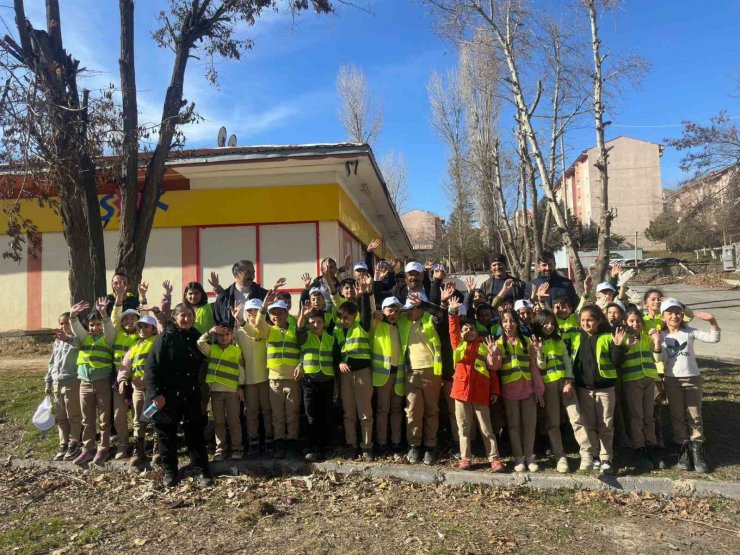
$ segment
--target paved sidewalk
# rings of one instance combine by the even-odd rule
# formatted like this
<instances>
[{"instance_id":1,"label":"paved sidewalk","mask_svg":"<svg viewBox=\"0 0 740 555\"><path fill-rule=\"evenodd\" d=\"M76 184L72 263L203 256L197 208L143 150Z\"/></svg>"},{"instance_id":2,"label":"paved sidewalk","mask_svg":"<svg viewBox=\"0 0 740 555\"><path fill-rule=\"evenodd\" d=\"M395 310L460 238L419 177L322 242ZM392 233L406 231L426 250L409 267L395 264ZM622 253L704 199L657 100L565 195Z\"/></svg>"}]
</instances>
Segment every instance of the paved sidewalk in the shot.
<instances>
[{"instance_id":1,"label":"paved sidewalk","mask_svg":"<svg viewBox=\"0 0 740 555\"><path fill-rule=\"evenodd\" d=\"M529 487L546 490L553 489L568 489L597 491L638 492L669 496L677 495L704 498L721 497L740 501L740 483L689 479L675 480L668 478L640 476L597 476L573 473L565 475L556 475L543 473L495 474L485 470L469 471L448 470L443 468L380 463L343 463L331 461L316 463L306 463L301 461L243 460L211 463L211 471L217 475L232 475L255 473L271 475L289 473L308 476L311 472L345 474L357 474L376 479L395 478L419 484L447 484L451 486L461 486L467 484L506 487ZM10 464L19 468L54 468L77 472L87 472L70 462L43 461L32 459L13 459ZM104 466L92 468L91 472L112 471L131 471L128 462L109 461Z\"/></svg>"}]
</instances>

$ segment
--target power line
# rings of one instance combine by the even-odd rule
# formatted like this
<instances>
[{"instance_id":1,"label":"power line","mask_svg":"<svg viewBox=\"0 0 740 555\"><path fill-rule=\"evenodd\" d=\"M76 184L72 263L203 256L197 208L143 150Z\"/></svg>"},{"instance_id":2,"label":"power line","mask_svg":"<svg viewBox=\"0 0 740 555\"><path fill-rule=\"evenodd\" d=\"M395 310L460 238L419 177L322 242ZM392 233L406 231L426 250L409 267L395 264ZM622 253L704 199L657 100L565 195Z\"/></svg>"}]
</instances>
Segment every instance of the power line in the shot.
<instances>
[{"instance_id":1,"label":"power line","mask_svg":"<svg viewBox=\"0 0 740 555\"><path fill-rule=\"evenodd\" d=\"M618 124L613 123L610 125L614 127L627 128L657 128L678 127L682 127L685 125L682 123L668 124L644 125ZM732 120L740 118L740 115L736 115L725 118L729 120ZM707 120L692 123L711 123L713 122L712 118Z\"/></svg>"}]
</instances>

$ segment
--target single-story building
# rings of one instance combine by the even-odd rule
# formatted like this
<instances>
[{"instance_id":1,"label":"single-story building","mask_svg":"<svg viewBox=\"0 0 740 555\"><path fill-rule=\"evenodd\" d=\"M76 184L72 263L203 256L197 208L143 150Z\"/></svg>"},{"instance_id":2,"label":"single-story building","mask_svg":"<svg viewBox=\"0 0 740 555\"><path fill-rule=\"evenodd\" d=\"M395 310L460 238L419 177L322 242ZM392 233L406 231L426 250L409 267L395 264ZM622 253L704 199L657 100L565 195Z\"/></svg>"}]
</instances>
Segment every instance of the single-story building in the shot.
<instances>
[{"instance_id":1,"label":"single-story building","mask_svg":"<svg viewBox=\"0 0 740 555\"><path fill-rule=\"evenodd\" d=\"M180 297L184 283L199 280L209 291L208 278L212 270L218 273L224 287L232 283L231 266L238 259L254 260L257 281L269 288L279 277L287 277L287 290L298 294L302 289L301 273L308 272L315 277L320 271L320 261L327 256L335 257L340 266L346 253L361 261L364 247L375 237L385 240L377 255L404 258L412 256L412 247L394 207L370 147L364 144L343 143L279 146L227 147L175 151L170 154L161 198L149 243L143 280L150 284L149 301L159 302L161 282L169 279L175 286L175 301ZM68 258L59 215L29 199L23 200L22 213L36 224L41 234L41 248L37 257L26 257L19 263L0 258L0 288L5 298L0 330L54 328L59 314L68 309ZM114 270L118 234L120 199L115 185L101 186L99 197L104 228L106 260L109 280ZM0 215L0 225L7 225Z\"/></svg>"}]
</instances>

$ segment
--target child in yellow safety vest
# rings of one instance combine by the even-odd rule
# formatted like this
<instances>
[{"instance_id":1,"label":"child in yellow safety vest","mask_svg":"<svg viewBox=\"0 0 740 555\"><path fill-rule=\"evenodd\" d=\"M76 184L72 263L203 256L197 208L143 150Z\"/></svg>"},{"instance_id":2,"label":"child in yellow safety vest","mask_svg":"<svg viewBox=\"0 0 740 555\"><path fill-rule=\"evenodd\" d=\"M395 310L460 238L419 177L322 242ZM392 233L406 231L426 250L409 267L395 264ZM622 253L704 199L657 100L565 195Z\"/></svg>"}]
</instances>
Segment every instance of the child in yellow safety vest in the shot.
<instances>
[{"instance_id":1,"label":"child in yellow safety vest","mask_svg":"<svg viewBox=\"0 0 740 555\"><path fill-rule=\"evenodd\" d=\"M614 430L613 421L616 398L615 389L618 368L622 365L626 353L624 328L617 329L613 337L602 310L597 305L588 305L583 307L580 313L580 322L581 332L573 338L571 349L571 360L582 421L587 430L592 449L594 469L606 474L613 472L613 444Z\"/></svg>"},{"instance_id":2,"label":"child in yellow safety vest","mask_svg":"<svg viewBox=\"0 0 740 555\"><path fill-rule=\"evenodd\" d=\"M522 335L517 313L512 309L505 309L502 314L501 323L503 334L496 342L492 352L494 370L498 371L502 384L502 394L514 461L514 470L521 473L527 469L534 473L540 469L535 460L534 451L537 417L537 404L544 406L544 386L539 370L546 368L542 353L542 341L536 338L528 339Z\"/></svg>"},{"instance_id":3,"label":"child in yellow safety vest","mask_svg":"<svg viewBox=\"0 0 740 555\"><path fill-rule=\"evenodd\" d=\"M591 447L587 432L582 421L576 396L569 350L561 335L555 314L543 307L534 322L534 335L542 340L542 351L546 365L542 373L542 379L544 383L545 419L545 427L550 443L553 456L557 463L556 470L561 473L567 473L569 469L563 446L560 428L561 411L564 407L579 446L581 458L580 470L586 471L592 468Z\"/></svg>"},{"instance_id":4,"label":"child in yellow safety vest","mask_svg":"<svg viewBox=\"0 0 740 555\"><path fill-rule=\"evenodd\" d=\"M372 402L373 390L371 370L370 320L375 302L371 290L369 295L365 295L359 301L366 304L366 310L361 314L355 302L346 300L338 306L338 323L333 332L341 351L341 361L339 365L340 394L343 406L343 422L348 456L355 457L357 449L357 440L356 423L360 421L361 438L360 445L362 460L373 461L372 429L373 423Z\"/></svg>"},{"instance_id":5,"label":"child in yellow safety vest","mask_svg":"<svg viewBox=\"0 0 740 555\"><path fill-rule=\"evenodd\" d=\"M660 304L665 295L662 290L655 288L650 288L643 294L643 324L645 332L650 334L653 329L659 332L662 330L663 323L660 311ZM664 365L661 359L655 361L658 378L655 382L655 395L653 411L654 426L657 446L660 450L665 448L662 433L661 417L662 407L665 403L664 380Z\"/></svg>"},{"instance_id":6,"label":"child in yellow safety vest","mask_svg":"<svg viewBox=\"0 0 740 555\"><path fill-rule=\"evenodd\" d=\"M136 324L140 317L138 310L131 308L123 310L126 292L125 285L116 281L113 285L115 301L111 314L111 319L116 331L115 342L113 346L114 378L120 372L121 367L124 356L127 352L139 339ZM119 383L114 379L112 396L113 400L113 424L116 434L116 451L115 460L121 460L128 455L129 438L128 421L128 412L132 394L126 383ZM147 288L146 283L142 283L142 290L145 295Z\"/></svg>"},{"instance_id":7,"label":"child in yellow safety vest","mask_svg":"<svg viewBox=\"0 0 740 555\"><path fill-rule=\"evenodd\" d=\"M132 387L133 425L133 433L135 442L133 454L130 460L130 466L136 467L145 461L145 440L148 424L143 418L143 412L145 408L146 389L144 383L144 366L156 338L157 328L157 320L152 316L144 315L135 323L138 334L138 340L127 352L124 356L117 377L119 388Z\"/></svg>"},{"instance_id":8,"label":"child in yellow safety vest","mask_svg":"<svg viewBox=\"0 0 740 555\"><path fill-rule=\"evenodd\" d=\"M273 444L273 427L267 364L267 343L264 339L246 334L247 324L254 328L258 313L262 306L262 301L256 298L247 300L243 310L240 304L234 307L233 314L241 329L236 330L235 339L242 349L245 365L244 399L246 414L246 423L249 442L249 456L257 456L259 452L259 417L262 413L265 440L265 450L268 454L272 454Z\"/></svg>"},{"instance_id":9,"label":"child in yellow safety vest","mask_svg":"<svg viewBox=\"0 0 740 555\"><path fill-rule=\"evenodd\" d=\"M214 325L214 318L212 305L208 301L207 295L201 283L197 282L190 282L185 285L183 296L183 303L193 310L195 317L193 325L200 334L207 333Z\"/></svg>"},{"instance_id":10,"label":"child in yellow safety vest","mask_svg":"<svg viewBox=\"0 0 740 555\"><path fill-rule=\"evenodd\" d=\"M227 422L231 449L231 458L235 460L243 459L243 451L240 412L240 404L243 400L243 393L240 387L244 384L245 379L244 362L241 348L233 342L233 330L226 326L215 326L200 336L197 342L198 349L208 358L208 368L205 381L209 384L211 406L215 425L216 449L213 461L223 461L227 453ZM215 338L215 343L209 343ZM234 310L242 307L238 306Z\"/></svg>"},{"instance_id":11,"label":"child in yellow safety vest","mask_svg":"<svg viewBox=\"0 0 740 555\"><path fill-rule=\"evenodd\" d=\"M653 412L655 396L655 382L659 379L652 352L660 350L660 334L655 329L650 336L644 326L642 311L636 308L627 310L625 321L629 332L636 340L627 353L620 374L622 385L622 397L625 402L625 415L631 447L636 451L639 466L645 470L664 469L665 465L659 454L655 432Z\"/></svg>"},{"instance_id":12,"label":"child in yellow safety vest","mask_svg":"<svg viewBox=\"0 0 740 555\"><path fill-rule=\"evenodd\" d=\"M281 278L266 296L253 324L247 322L244 329L249 335L266 341L267 363L270 392L269 396L273 422L274 444L273 450L275 458L297 457L300 420L301 385L297 377L296 367L300 361L300 346L297 339L296 326L289 322L287 306L283 301L276 300L277 295L276 290L284 285L286 278ZM272 325L267 322L268 312Z\"/></svg>"},{"instance_id":13,"label":"child in yellow safety vest","mask_svg":"<svg viewBox=\"0 0 740 555\"><path fill-rule=\"evenodd\" d=\"M372 335L371 348L372 380L376 395L376 413L375 417L376 435L376 451L381 456L388 455L388 425L390 420L392 451L400 456L401 442L402 414L405 388L405 358L406 347L402 342L398 323L402 317L401 310L402 305L396 297L388 297L383 300L380 311L375 311L371 326Z\"/></svg>"},{"instance_id":14,"label":"child in yellow safety vest","mask_svg":"<svg viewBox=\"0 0 740 555\"><path fill-rule=\"evenodd\" d=\"M341 354L339 345L332 334L326 330L325 313L321 308L306 305L300 313L298 319L297 336L298 342L301 346L301 359L296 368L296 379L302 379L303 403L308 425L306 452L305 458L308 462L323 459L327 436L333 428L332 417L333 399L338 393L338 383L336 379L336 371L341 361Z\"/></svg>"},{"instance_id":15,"label":"child in yellow safety vest","mask_svg":"<svg viewBox=\"0 0 740 555\"><path fill-rule=\"evenodd\" d=\"M111 418L111 384L113 377L113 347L116 335L114 326L107 314L106 307L108 300L105 296L96 301L96 310L89 315L87 329L80 323L78 315L89 308L89 304L83 301L74 305L70 310L70 321L74 334L71 343L80 350L77 360L77 373L80 380L80 399L82 414L82 437L83 449L74 462L80 465L88 463L98 464L106 461L109 455ZM100 421L100 444L96 452L96 423Z\"/></svg>"},{"instance_id":16,"label":"child in yellow safety vest","mask_svg":"<svg viewBox=\"0 0 740 555\"><path fill-rule=\"evenodd\" d=\"M402 345L406 345L405 357L408 363L405 375L405 383L407 423L407 441L410 447L406 459L414 465L421 460L421 447L423 439L424 452L423 463L429 465L435 464L437 460L437 436L439 424L439 401L442 383L442 366L441 343L437 330L437 322L435 317L425 311L424 304L417 293L409 293L405 307L405 317L399 320L398 327Z\"/></svg>"}]
</instances>

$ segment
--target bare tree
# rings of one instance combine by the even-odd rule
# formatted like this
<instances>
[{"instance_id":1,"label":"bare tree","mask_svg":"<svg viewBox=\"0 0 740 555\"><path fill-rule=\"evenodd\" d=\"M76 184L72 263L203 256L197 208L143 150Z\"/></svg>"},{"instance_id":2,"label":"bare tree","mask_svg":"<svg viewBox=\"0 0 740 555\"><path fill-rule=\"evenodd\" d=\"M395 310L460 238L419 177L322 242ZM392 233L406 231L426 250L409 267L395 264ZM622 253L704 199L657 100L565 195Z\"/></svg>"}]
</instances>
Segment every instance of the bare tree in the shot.
<instances>
[{"instance_id":1,"label":"bare tree","mask_svg":"<svg viewBox=\"0 0 740 555\"><path fill-rule=\"evenodd\" d=\"M277 8L278 0L170 0L168 10L160 13L160 28L152 34L156 42L174 52L174 61L160 121L156 127L157 143L146 164L143 188L138 188L138 142L145 130L138 124L134 54L134 0L119 0L121 19L121 52L120 63L122 115L112 118L117 110L112 89L95 98L86 90L79 91L80 62L64 49L59 0L46 0L46 30L35 29L26 17L23 0L13 0L17 38L6 35L0 43L7 90L12 85L14 93L3 96L0 116L3 126L4 161L18 168L35 167L56 183L64 234L68 246L70 267L70 291L73 299L92 299L106 291L103 237L97 188L106 173L112 174L121 188L121 224L117 264L126 268L135 286L140 279L157 202L162 194L161 183L169 150L183 144L179 126L195 118L194 105L182 98L187 61L199 52L206 60L206 76L213 82L216 78L215 61L220 57L237 60L253 43L235 36L241 24L252 25L263 10ZM33 236L33 225L19 214L11 212L10 234ZM117 169L98 160L103 152L122 154ZM332 8L330 0L315 0L311 3L315 12L329 12ZM293 13L309 8L309 3L304 0L289 3Z\"/></svg>"},{"instance_id":2,"label":"bare tree","mask_svg":"<svg viewBox=\"0 0 740 555\"><path fill-rule=\"evenodd\" d=\"M383 113L381 101L373 98L367 85L364 72L355 66L340 66L336 82L337 89L340 99L340 120L350 140L354 142L373 144L378 137L383 127Z\"/></svg>"},{"instance_id":3,"label":"bare tree","mask_svg":"<svg viewBox=\"0 0 740 555\"><path fill-rule=\"evenodd\" d=\"M407 168L405 156L401 153L397 153L389 150L380 162L381 172L386 183L391 200L398 213L402 213L406 210L408 199Z\"/></svg>"}]
</instances>

